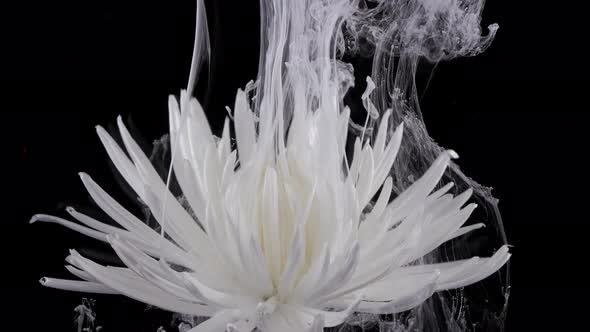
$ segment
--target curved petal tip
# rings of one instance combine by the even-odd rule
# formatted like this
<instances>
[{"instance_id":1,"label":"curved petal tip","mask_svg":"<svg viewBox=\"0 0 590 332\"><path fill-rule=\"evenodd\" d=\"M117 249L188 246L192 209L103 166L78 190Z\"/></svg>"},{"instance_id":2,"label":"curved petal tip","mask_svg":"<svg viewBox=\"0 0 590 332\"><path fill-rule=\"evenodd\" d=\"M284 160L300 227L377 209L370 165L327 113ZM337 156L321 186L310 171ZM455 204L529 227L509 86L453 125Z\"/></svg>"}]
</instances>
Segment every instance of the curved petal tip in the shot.
<instances>
[{"instance_id":1,"label":"curved petal tip","mask_svg":"<svg viewBox=\"0 0 590 332\"><path fill-rule=\"evenodd\" d=\"M37 215L33 215L29 221L29 224L32 224L40 220L40 215L36 214Z\"/></svg>"}]
</instances>

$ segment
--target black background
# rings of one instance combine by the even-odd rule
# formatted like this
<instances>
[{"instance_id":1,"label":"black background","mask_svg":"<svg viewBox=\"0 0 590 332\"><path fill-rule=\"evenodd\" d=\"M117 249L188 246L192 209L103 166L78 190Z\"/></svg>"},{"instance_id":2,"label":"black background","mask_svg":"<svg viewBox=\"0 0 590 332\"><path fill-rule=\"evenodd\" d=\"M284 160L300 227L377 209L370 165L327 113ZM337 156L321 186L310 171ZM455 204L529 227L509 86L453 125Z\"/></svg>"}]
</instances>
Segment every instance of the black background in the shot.
<instances>
[{"instance_id":1,"label":"black background","mask_svg":"<svg viewBox=\"0 0 590 332\"><path fill-rule=\"evenodd\" d=\"M44 288L37 281L42 276L66 276L63 259L69 248L98 248L83 237L53 224L27 225L34 213L62 213L64 205L92 206L76 174L84 169L125 202L94 131L94 125L112 126L118 114L138 128L146 146L167 131L167 95L185 87L192 48L194 16L194 1L161 1L111 0L59 1L21 1L17 6L2 10L1 112L3 140L9 152L2 154L5 168L3 185L2 298L9 308L4 310L1 324L12 326L14 331L65 331L72 327L73 309L81 296ZM443 146L459 151L461 168L480 183L493 187L504 217L509 242L513 245L512 284L507 331L579 330L587 322L588 276L586 272L588 235L586 164L588 106L581 102L586 99L586 19L579 17L583 10L539 1L513 1L489 0L486 5L483 24L499 23L501 29L489 50L480 56L439 64L423 100L424 117L431 135ZM258 9L255 1L207 1L213 49L212 73L209 85L199 84L198 94L216 131L220 127L225 105L232 105L236 89L255 77L258 46ZM169 320L167 315L121 297L96 296L101 321L115 322L124 331L140 331L138 323L155 332L155 324Z\"/></svg>"}]
</instances>

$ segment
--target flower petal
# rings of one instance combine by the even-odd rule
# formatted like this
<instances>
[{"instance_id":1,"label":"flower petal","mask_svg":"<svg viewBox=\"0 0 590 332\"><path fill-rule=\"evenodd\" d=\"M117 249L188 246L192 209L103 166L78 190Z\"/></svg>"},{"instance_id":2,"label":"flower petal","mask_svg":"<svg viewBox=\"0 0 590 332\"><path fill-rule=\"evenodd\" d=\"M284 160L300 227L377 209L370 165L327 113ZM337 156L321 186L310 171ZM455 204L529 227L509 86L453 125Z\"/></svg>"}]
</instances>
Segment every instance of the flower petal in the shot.
<instances>
[{"instance_id":1,"label":"flower petal","mask_svg":"<svg viewBox=\"0 0 590 332\"><path fill-rule=\"evenodd\" d=\"M436 288L436 282L440 273L436 271L432 273L416 274L406 274L400 273L396 274L395 278L387 278L371 285L364 290L365 294L365 299L358 305L358 311L377 314L388 314L402 312L413 308L423 302L435 292Z\"/></svg>"},{"instance_id":2,"label":"flower petal","mask_svg":"<svg viewBox=\"0 0 590 332\"><path fill-rule=\"evenodd\" d=\"M242 90L238 90L235 103L234 112L234 124L236 136L236 141L239 154L239 159L242 164L246 164L252 157L256 146L256 133L253 115L248 104L247 98L245 94Z\"/></svg>"},{"instance_id":3,"label":"flower petal","mask_svg":"<svg viewBox=\"0 0 590 332\"><path fill-rule=\"evenodd\" d=\"M122 294L139 301L159 307L163 309L186 314L210 316L214 312L208 307L200 304L187 302L177 299L156 287L149 284L139 277L135 275L127 269L113 268L108 268L95 263L83 257L74 251L71 251L72 258L76 263L80 267L95 278L101 283L117 291Z\"/></svg>"},{"instance_id":4,"label":"flower petal","mask_svg":"<svg viewBox=\"0 0 590 332\"><path fill-rule=\"evenodd\" d=\"M120 293L100 283L83 281L69 280L44 277L40 279L40 282L43 286L53 288L70 291L81 292L95 293L104 294L120 294Z\"/></svg>"}]
</instances>

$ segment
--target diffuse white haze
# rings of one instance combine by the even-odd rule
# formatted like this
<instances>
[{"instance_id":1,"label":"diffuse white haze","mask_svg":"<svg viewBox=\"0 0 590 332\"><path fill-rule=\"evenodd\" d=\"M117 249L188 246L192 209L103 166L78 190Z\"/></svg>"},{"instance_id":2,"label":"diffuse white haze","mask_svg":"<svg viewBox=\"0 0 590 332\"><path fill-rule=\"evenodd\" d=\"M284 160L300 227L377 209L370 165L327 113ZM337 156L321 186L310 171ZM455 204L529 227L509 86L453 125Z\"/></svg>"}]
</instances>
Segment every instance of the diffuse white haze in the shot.
<instances>
[{"instance_id":1,"label":"diffuse white haze","mask_svg":"<svg viewBox=\"0 0 590 332\"><path fill-rule=\"evenodd\" d=\"M68 259L68 270L84 281L42 278L45 286L78 291L120 294L175 312L212 317L190 331L316 331L345 324L373 325L383 330L463 329L466 309L452 301L463 301L461 294L431 298L433 294L473 284L497 272L510 259L507 246L499 247L491 257L448 257L438 249L450 241L462 241L464 235L483 227L483 223L466 223L477 204L467 204L473 193L486 211L494 212L487 221L503 235L495 202L486 190L463 175L451 161L458 156L451 150L444 151L431 140L423 125L416 94L415 71L420 57L433 62L480 53L489 45L498 27L490 26L488 36L481 37L480 18L484 1L422 0L410 1L295 0L261 0L261 45L258 78L237 94L233 112L234 138L230 133L230 119L226 120L221 138L213 135L199 102L190 96L200 68L210 54L204 3L198 0L195 51L187 90L169 100L172 163L168 177L162 179L119 118L118 124L125 148L119 146L103 128L97 127L98 135L115 166L157 221L161 234L149 227L111 198L87 173L80 176L91 197L120 227L111 226L70 208L66 211L81 224L53 216L37 215L32 220L55 222L112 245L126 267L104 267L72 251ZM373 53L372 77L361 100L368 114L366 123L351 124L349 107L344 104L344 96L354 84L354 68L341 60L343 55ZM171 177L180 185L182 201L168 190ZM383 321L383 314L397 314L390 322ZM347 154L347 142L354 148Z\"/></svg>"}]
</instances>

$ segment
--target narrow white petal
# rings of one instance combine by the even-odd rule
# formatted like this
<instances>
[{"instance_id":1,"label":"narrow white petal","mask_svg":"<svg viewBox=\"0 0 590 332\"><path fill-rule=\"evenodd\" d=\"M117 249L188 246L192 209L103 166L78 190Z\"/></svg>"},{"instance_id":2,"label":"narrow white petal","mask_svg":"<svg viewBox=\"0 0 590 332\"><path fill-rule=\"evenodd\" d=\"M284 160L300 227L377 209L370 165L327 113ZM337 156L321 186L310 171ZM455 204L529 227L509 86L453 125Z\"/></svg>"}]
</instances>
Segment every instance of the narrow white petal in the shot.
<instances>
[{"instance_id":1,"label":"narrow white petal","mask_svg":"<svg viewBox=\"0 0 590 332\"><path fill-rule=\"evenodd\" d=\"M93 282L97 282L97 280L89 274L86 272L75 267L71 265L65 265L66 269L71 273L81 279L86 281Z\"/></svg>"},{"instance_id":2,"label":"narrow white petal","mask_svg":"<svg viewBox=\"0 0 590 332\"><path fill-rule=\"evenodd\" d=\"M286 263L279 282L278 292L281 297L286 298L292 289L296 281L296 273L298 268L302 262L305 254L304 250L303 231L302 226L298 226L294 234Z\"/></svg>"},{"instance_id":3,"label":"narrow white petal","mask_svg":"<svg viewBox=\"0 0 590 332\"><path fill-rule=\"evenodd\" d=\"M360 245L355 241L351 244L351 249L346 249L347 253L331 262L332 268L329 274L324 275L321 281L316 285L314 290L307 301L311 304L319 304L323 302L323 298L341 290L341 289L347 285L355 273L359 258Z\"/></svg>"},{"instance_id":4,"label":"narrow white petal","mask_svg":"<svg viewBox=\"0 0 590 332\"><path fill-rule=\"evenodd\" d=\"M358 294L353 301L348 305L348 307L341 311L329 311L307 308L301 309L313 315L318 316L322 316L324 323L324 327L331 327L339 325L343 323L350 315L356 311L363 297Z\"/></svg>"},{"instance_id":5,"label":"narrow white petal","mask_svg":"<svg viewBox=\"0 0 590 332\"><path fill-rule=\"evenodd\" d=\"M378 189L386 178L390 173L400 148L403 135L403 121L396 129L393 134L391 138L379 160L376 161L374 178L373 185L370 196L372 196Z\"/></svg>"},{"instance_id":6,"label":"narrow white petal","mask_svg":"<svg viewBox=\"0 0 590 332\"><path fill-rule=\"evenodd\" d=\"M211 288L205 285L191 273L187 272L183 272L182 274L184 278L186 286L196 288L200 294L202 294L203 298L210 302L222 307L231 308L244 308L242 309L250 308L256 305L257 303L256 299L246 296L221 292Z\"/></svg>"},{"instance_id":7,"label":"narrow white petal","mask_svg":"<svg viewBox=\"0 0 590 332\"><path fill-rule=\"evenodd\" d=\"M40 279L40 282L43 286L53 288L70 291L105 294L120 294L120 293L100 283L83 281L69 280L44 277Z\"/></svg>"},{"instance_id":8,"label":"narrow white petal","mask_svg":"<svg viewBox=\"0 0 590 332\"><path fill-rule=\"evenodd\" d=\"M256 135L253 115L248 105L245 93L241 90L238 90L235 103L234 112L234 122L236 137L236 141L238 149L240 162L244 164L248 162L253 155L256 143Z\"/></svg>"},{"instance_id":9,"label":"narrow white petal","mask_svg":"<svg viewBox=\"0 0 590 332\"><path fill-rule=\"evenodd\" d=\"M436 191L429 195L428 199L431 200L437 199L448 192L454 185L454 183L453 182L449 182Z\"/></svg>"},{"instance_id":10,"label":"narrow white petal","mask_svg":"<svg viewBox=\"0 0 590 332\"><path fill-rule=\"evenodd\" d=\"M116 142L101 126L97 126L96 129L98 136L111 160L121 175L134 190L136 193L141 192L142 181L138 175L136 168Z\"/></svg>"},{"instance_id":11,"label":"narrow white petal","mask_svg":"<svg viewBox=\"0 0 590 332\"><path fill-rule=\"evenodd\" d=\"M359 229L359 238L363 244L371 240L371 237L374 237L374 233L377 229L377 223L382 220L380 219L384 213L390 198L392 191L393 183L391 177L388 177L383 186L381 192L370 213L366 217L364 221L360 224Z\"/></svg>"},{"instance_id":12,"label":"narrow white petal","mask_svg":"<svg viewBox=\"0 0 590 332\"><path fill-rule=\"evenodd\" d=\"M192 248L199 252L207 252L206 245L206 236L189 214L182 207L177 200L169 191L147 157L133 139L119 116L118 125L125 145L146 186L142 198L148 205L157 221L160 217L171 218L171 222L160 221L163 227L169 229L174 239L186 249Z\"/></svg>"},{"instance_id":13,"label":"narrow white petal","mask_svg":"<svg viewBox=\"0 0 590 332\"><path fill-rule=\"evenodd\" d=\"M95 202L106 214L123 227L145 240L152 241L160 235L124 208L98 185L89 175L81 172L79 175L85 187L89 194Z\"/></svg>"},{"instance_id":14,"label":"narrow white petal","mask_svg":"<svg viewBox=\"0 0 590 332\"><path fill-rule=\"evenodd\" d=\"M381 120L379 126L379 127L373 148L375 152L375 159L380 160L382 153L383 153L388 132L388 128L389 120L391 114L391 110L389 109L381 116Z\"/></svg>"},{"instance_id":15,"label":"narrow white petal","mask_svg":"<svg viewBox=\"0 0 590 332\"><path fill-rule=\"evenodd\" d=\"M190 97L188 100L188 108L182 110L190 113L190 117L194 120L192 122L193 124L201 135L206 138L212 138L212 134L211 129L209 125L209 122L201 105L197 99L189 96L186 98ZM183 91L185 94L186 96L186 91Z\"/></svg>"},{"instance_id":16,"label":"narrow white petal","mask_svg":"<svg viewBox=\"0 0 590 332\"><path fill-rule=\"evenodd\" d=\"M229 156L231 152L231 141L229 125L230 120L226 116L224 123L222 134L221 138L218 143L218 153L219 157L223 164L226 161Z\"/></svg>"},{"instance_id":17,"label":"narrow white petal","mask_svg":"<svg viewBox=\"0 0 590 332\"><path fill-rule=\"evenodd\" d=\"M30 223L34 223L38 221L45 222L54 223L59 224L89 237L105 242L107 242L106 238L106 234L81 225L75 223L65 219L49 215L42 214L38 214L31 217Z\"/></svg>"},{"instance_id":18,"label":"narrow white petal","mask_svg":"<svg viewBox=\"0 0 590 332\"><path fill-rule=\"evenodd\" d=\"M330 260L330 254L329 247L325 244L324 244L319 255L315 259L311 264L311 265L297 285L293 293L294 302L301 302L307 295L312 294L313 286L317 284L319 281L325 274L328 269L329 264Z\"/></svg>"},{"instance_id":19,"label":"narrow white petal","mask_svg":"<svg viewBox=\"0 0 590 332\"><path fill-rule=\"evenodd\" d=\"M412 253L405 261L401 262L402 265L410 262L427 254L439 246L460 228L467 220L477 206L476 204L472 203L455 213L432 222L423 234L418 242L417 246L414 248Z\"/></svg>"},{"instance_id":20,"label":"narrow white petal","mask_svg":"<svg viewBox=\"0 0 590 332\"><path fill-rule=\"evenodd\" d=\"M361 208L362 207L366 206L372 197L370 196L372 188L373 183L374 171L374 159L373 152L370 146L366 145L365 149L363 151L361 159L361 164L359 168L359 177L356 189Z\"/></svg>"},{"instance_id":21,"label":"narrow white petal","mask_svg":"<svg viewBox=\"0 0 590 332\"><path fill-rule=\"evenodd\" d=\"M274 280L278 280L279 276L280 262L280 256L279 227L278 208L277 185L277 176L275 170L272 168L268 168L264 180L261 204L262 205L261 218L263 230L263 238L264 250L267 257L267 261L270 268Z\"/></svg>"},{"instance_id":22,"label":"narrow white petal","mask_svg":"<svg viewBox=\"0 0 590 332\"><path fill-rule=\"evenodd\" d=\"M356 185L358 178L358 174L361 162L362 147L361 142L359 138L356 138L355 140L353 153L352 160L349 171L348 176L352 181L352 183Z\"/></svg>"},{"instance_id":23,"label":"narrow white petal","mask_svg":"<svg viewBox=\"0 0 590 332\"><path fill-rule=\"evenodd\" d=\"M84 258L74 251L72 251L72 256L83 270L90 274L103 284L117 291L122 294L139 301L153 305L160 308L176 312L194 315L203 315L208 316L212 314L211 309L200 304L186 302L175 298L156 287L147 283L140 278L134 277L124 270L113 268L106 268L89 260Z\"/></svg>"},{"instance_id":24,"label":"narrow white petal","mask_svg":"<svg viewBox=\"0 0 590 332\"><path fill-rule=\"evenodd\" d=\"M183 251L174 244L164 238L159 234L124 208L109 195L85 173L79 173L82 181L88 192L98 206L114 220L140 239L141 243L152 244L157 248L161 248L162 251L157 256L164 255L168 259L185 266L189 267L193 266L196 262L190 262ZM150 254L156 254L155 250L150 250ZM149 246L145 248L149 250Z\"/></svg>"},{"instance_id":25,"label":"narrow white petal","mask_svg":"<svg viewBox=\"0 0 590 332\"><path fill-rule=\"evenodd\" d=\"M127 243L116 238L109 237L109 242L119 257L123 262L126 265L143 278L164 291L176 297L190 302L202 299L196 299L192 294L182 287L179 283L175 282L174 278L163 271L157 261L141 252L140 250Z\"/></svg>"},{"instance_id":26,"label":"narrow white petal","mask_svg":"<svg viewBox=\"0 0 590 332\"><path fill-rule=\"evenodd\" d=\"M459 229L443 240L445 242L455 238L463 235L472 231L486 226L482 223L478 223L472 225L459 228Z\"/></svg>"},{"instance_id":27,"label":"narrow white petal","mask_svg":"<svg viewBox=\"0 0 590 332\"><path fill-rule=\"evenodd\" d=\"M421 178L415 182L403 192L390 204L388 208L394 210L395 214L391 221L392 225L401 220L409 214L415 209L417 204L421 204L434 188L444 173L451 159L457 157L456 153L451 150L447 150L439 155L439 156Z\"/></svg>"},{"instance_id":28,"label":"narrow white petal","mask_svg":"<svg viewBox=\"0 0 590 332\"><path fill-rule=\"evenodd\" d=\"M491 258L482 258L470 264L466 263L462 265L460 271L452 271L456 273L451 278L451 272L446 273L450 276L440 275L446 277L438 282L437 283L437 290L443 290L462 287L481 281L497 271L508 261L511 255L507 245L505 245L498 250Z\"/></svg>"},{"instance_id":29,"label":"narrow white petal","mask_svg":"<svg viewBox=\"0 0 590 332\"><path fill-rule=\"evenodd\" d=\"M364 312L384 314L395 313L411 309L420 304L425 300L432 295L436 288L436 282L440 274L438 270L431 273L413 274L407 274L400 271L395 273L391 276L368 287L364 291L365 297L358 307L358 311Z\"/></svg>"}]
</instances>

